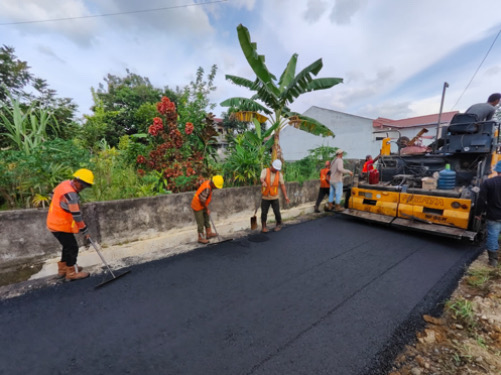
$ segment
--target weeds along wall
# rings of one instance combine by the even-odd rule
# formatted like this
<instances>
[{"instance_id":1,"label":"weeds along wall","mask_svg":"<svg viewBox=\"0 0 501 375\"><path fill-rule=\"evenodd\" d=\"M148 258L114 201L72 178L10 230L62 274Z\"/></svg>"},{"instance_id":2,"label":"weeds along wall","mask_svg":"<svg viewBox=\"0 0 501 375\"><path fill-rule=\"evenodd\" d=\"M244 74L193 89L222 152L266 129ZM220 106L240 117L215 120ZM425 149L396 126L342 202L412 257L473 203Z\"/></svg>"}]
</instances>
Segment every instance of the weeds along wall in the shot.
<instances>
[{"instance_id":1,"label":"weeds along wall","mask_svg":"<svg viewBox=\"0 0 501 375\"><path fill-rule=\"evenodd\" d=\"M192 227L195 237L196 225L190 204L194 193L188 192L144 198L88 203L83 205L84 220L88 226L91 237L103 245L113 245L150 238L172 229ZM47 209L27 209L23 210L0 211L0 263L2 267L36 260L38 261L58 256L61 250L59 244L55 238L46 228ZM215 189L210 207L211 214L217 226L217 221L239 213L248 213L249 219L253 214L255 209L260 202L260 187L254 187ZM287 183L287 192L291 202L289 208L308 202L314 202L318 193L319 181L307 181L302 184L294 183ZM280 192L281 207L285 206ZM82 236L76 235L80 242Z\"/></svg>"}]
</instances>

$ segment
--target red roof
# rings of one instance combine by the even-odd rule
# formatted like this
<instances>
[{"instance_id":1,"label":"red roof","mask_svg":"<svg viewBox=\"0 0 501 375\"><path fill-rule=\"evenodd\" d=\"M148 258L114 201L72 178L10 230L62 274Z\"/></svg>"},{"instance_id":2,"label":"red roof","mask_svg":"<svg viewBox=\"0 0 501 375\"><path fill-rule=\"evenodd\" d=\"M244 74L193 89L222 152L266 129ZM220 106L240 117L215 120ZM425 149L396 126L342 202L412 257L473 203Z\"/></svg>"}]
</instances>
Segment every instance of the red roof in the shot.
<instances>
[{"instance_id":1,"label":"red roof","mask_svg":"<svg viewBox=\"0 0 501 375\"><path fill-rule=\"evenodd\" d=\"M434 115L429 115L410 118L397 120L393 120L385 118L379 117L373 121L373 127L376 128L390 127L395 128L404 128L419 127L432 126L437 124L439 114L432 114ZM459 111L448 112L442 113L441 118L441 123L449 123L455 114L459 113Z\"/></svg>"}]
</instances>

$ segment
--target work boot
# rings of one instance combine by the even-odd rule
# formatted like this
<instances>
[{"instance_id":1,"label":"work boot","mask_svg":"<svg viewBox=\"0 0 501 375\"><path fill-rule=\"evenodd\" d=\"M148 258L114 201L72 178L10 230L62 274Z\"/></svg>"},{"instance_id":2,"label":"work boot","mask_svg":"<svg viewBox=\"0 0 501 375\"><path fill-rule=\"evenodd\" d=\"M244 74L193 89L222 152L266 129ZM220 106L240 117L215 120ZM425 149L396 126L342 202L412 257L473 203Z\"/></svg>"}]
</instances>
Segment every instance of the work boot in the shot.
<instances>
[{"instance_id":1,"label":"work boot","mask_svg":"<svg viewBox=\"0 0 501 375\"><path fill-rule=\"evenodd\" d=\"M266 226L266 222L262 222L262 228L261 232L264 233L268 233L269 231Z\"/></svg>"},{"instance_id":2,"label":"work boot","mask_svg":"<svg viewBox=\"0 0 501 375\"><path fill-rule=\"evenodd\" d=\"M344 207L343 207L339 204L335 204L334 209L335 212L339 212L344 211Z\"/></svg>"},{"instance_id":3,"label":"work boot","mask_svg":"<svg viewBox=\"0 0 501 375\"><path fill-rule=\"evenodd\" d=\"M66 269L67 267L66 262L60 262L62 261L58 262L58 273L57 278L61 279L62 278L66 276Z\"/></svg>"},{"instance_id":4,"label":"work boot","mask_svg":"<svg viewBox=\"0 0 501 375\"><path fill-rule=\"evenodd\" d=\"M66 281L70 281L82 279L89 277L91 275L87 272L79 272L78 270L79 266L75 264L74 266L67 266L66 271Z\"/></svg>"},{"instance_id":5,"label":"work boot","mask_svg":"<svg viewBox=\"0 0 501 375\"><path fill-rule=\"evenodd\" d=\"M66 276L66 272L67 266L66 262L60 262L62 261L58 262L58 273L57 278L61 279L62 278ZM82 271L83 268L79 266L78 267L78 272Z\"/></svg>"},{"instance_id":6,"label":"work boot","mask_svg":"<svg viewBox=\"0 0 501 375\"><path fill-rule=\"evenodd\" d=\"M487 251L488 253L488 262L489 266L493 267L497 267L498 263L498 256L497 251Z\"/></svg>"},{"instance_id":7,"label":"work boot","mask_svg":"<svg viewBox=\"0 0 501 375\"><path fill-rule=\"evenodd\" d=\"M198 243L207 244L210 242L205 238L204 237L203 233L198 233Z\"/></svg>"},{"instance_id":8,"label":"work boot","mask_svg":"<svg viewBox=\"0 0 501 375\"><path fill-rule=\"evenodd\" d=\"M325 211L333 211L334 207L333 203L329 202L325 208Z\"/></svg>"},{"instance_id":9,"label":"work boot","mask_svg":"<svg viewBox=\"0 0 501 375\"><path fill-rule=\"evenodd\" d=\"M206 238L208 239L212 238L217 237L217 234L213 233L210 227L207 227L206 230Z\"/></svg>"}]
</instances>

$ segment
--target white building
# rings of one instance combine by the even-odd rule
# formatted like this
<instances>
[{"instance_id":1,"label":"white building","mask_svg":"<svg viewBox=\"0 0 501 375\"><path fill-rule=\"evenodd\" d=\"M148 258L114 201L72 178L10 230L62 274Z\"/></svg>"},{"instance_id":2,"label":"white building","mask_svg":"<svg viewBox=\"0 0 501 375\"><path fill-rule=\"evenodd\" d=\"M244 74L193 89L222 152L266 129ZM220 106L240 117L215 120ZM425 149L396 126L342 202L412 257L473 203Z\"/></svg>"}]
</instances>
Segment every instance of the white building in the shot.
<instances>
[{"instance_id":1,"label":"white building","mask_svg":"<svg viewBox=\"0 0 501 375\"><path fill-rule=\"evenodd\" d=\"M288 126L280 132L280 143L284 160L289 161L299 160L309 155L309 150L323 146L338 147L345 151L346 158L353 159L362 159L368 154L378 155L380 148L380 144L376 144L373 139L373 120L368 118L352 115L323 108L313 106L303 113L306 116L313 118L328 127L335 135L335 137L326 137L316 136L295 128Z\"/></svg>"},{"instance_id":2,"label":"white building","mask_svg":"<svg viewBox=\"0 0 501 375\"><path fill-rule=\"evenodd\" d=\"M393 120L380 117L374 120L314 106L305 111L304 115L315 119L326 126L335 134L335 138L315 136L290 126L286 127L280 134L280 143L284 160L289 161L299 160L307 156L310 150L322 146L338 147L344 150L346 159L364 159L367 154L375 156L379 154L381 149L381 139L387 136L391 138L391 149L392 153L398 152L397 141L399 137L406 137L408 141L416 136L423 129L428 130L420 138L420 143L428 146L435 138L439 114L429 115L397 120ZM458 111L442 113L440 118L441 126L446 126Z\"/></svg>"}]
</instances>

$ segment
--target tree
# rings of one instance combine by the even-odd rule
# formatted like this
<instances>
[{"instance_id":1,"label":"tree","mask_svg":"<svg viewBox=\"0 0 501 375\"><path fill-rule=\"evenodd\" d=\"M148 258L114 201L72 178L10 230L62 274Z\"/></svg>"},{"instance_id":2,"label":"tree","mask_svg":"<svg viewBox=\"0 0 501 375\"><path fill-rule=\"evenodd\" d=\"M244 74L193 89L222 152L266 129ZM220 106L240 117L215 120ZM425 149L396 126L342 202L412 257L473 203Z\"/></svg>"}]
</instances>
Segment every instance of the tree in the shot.
<instances>
[{"instance_id":1,"label":"tree","mask_svg":"<svg viewBox=\"0 0 501 375\"><path fill-rule=\"evenodd\" d=\"M32 74L29 71L29 67L26 61L20 61L14 53L14 48L4 45L0 49L0 81L2 84L0 87L0 102L7 102L9 95L17 97L25 95L23 88L30 83L33 78Z\"/></svg>"},{"instance_id":2,"label":"tree","mask_svg":"<svg viewBox=\"0 0 501 375\"><path fill-rule=\"evenodd\" d=\"M327 127L316 120L290 110L289 106L297 97L308 92L328 89L342 82L342 78L314 78L323 67L322 59L317 60L296 74L297 54L293 54L279 80L269 71L265 63L265 57L257 54L257 45L251 41L248 29L240 24L237 28L238 38L243 52L250 66L256 75L254 80L226 74L226 79L237 85L247 88L256 93L250 98L234 97L221 102L222 106L237 108L241 111L250 111L256 117L264 113L272 125L277 125L274 135L273 159L280 158L279 133L285 126L290 125L314 135L329 136L335 136Z\"/></svg>"}]
</instances>

